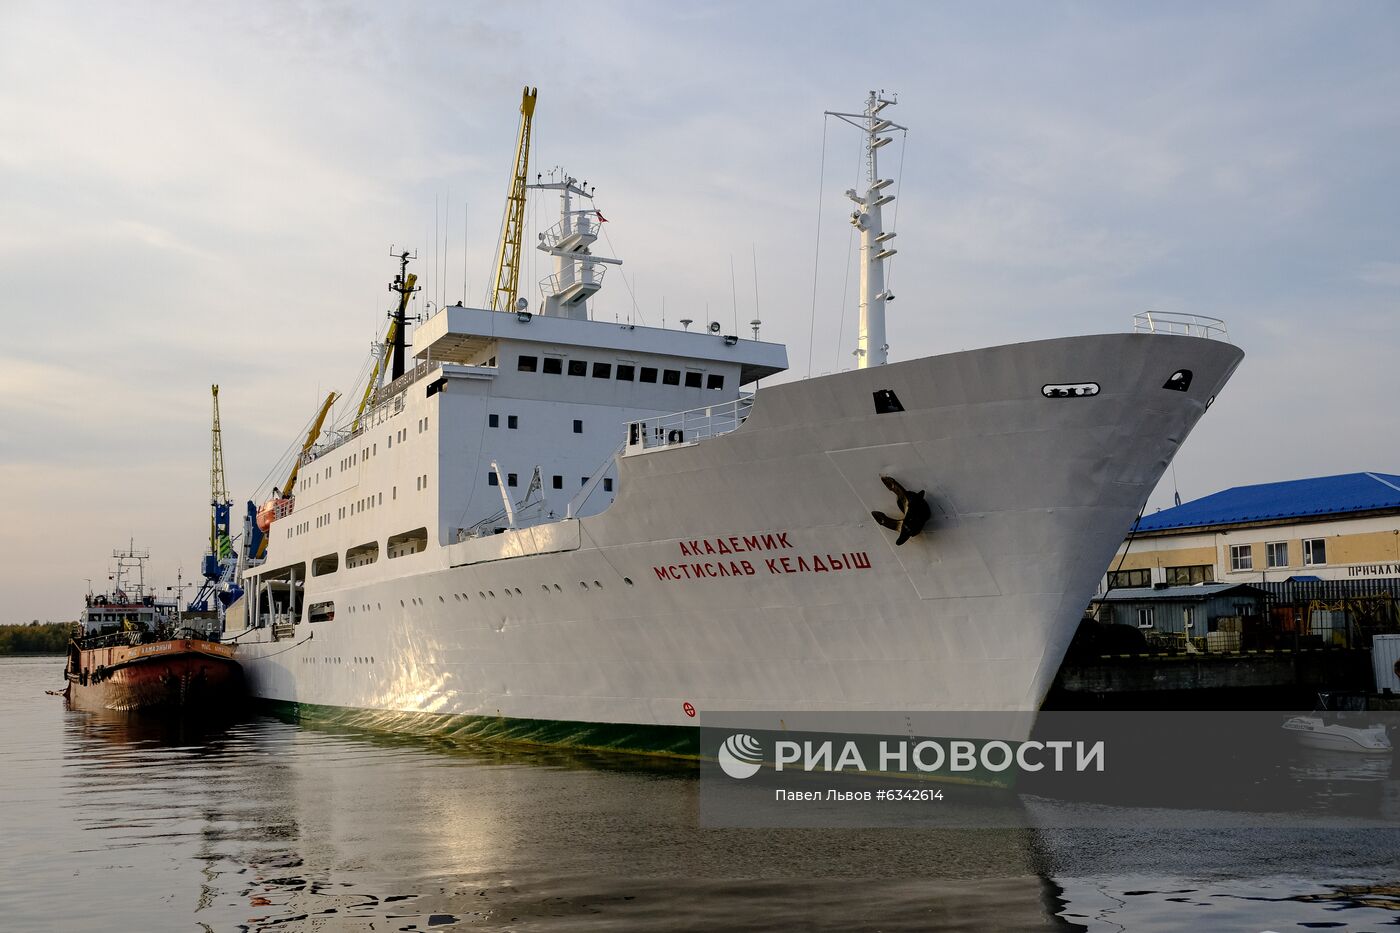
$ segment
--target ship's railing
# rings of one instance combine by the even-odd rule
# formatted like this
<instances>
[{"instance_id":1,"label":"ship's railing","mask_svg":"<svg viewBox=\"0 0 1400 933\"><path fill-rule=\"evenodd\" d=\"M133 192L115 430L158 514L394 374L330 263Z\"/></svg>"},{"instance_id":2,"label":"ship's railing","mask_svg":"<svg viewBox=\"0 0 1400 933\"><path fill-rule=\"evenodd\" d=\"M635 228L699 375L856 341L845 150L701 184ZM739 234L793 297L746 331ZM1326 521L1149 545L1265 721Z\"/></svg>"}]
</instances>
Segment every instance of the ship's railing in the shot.
<instances>
[{"instance_id":1,"label":"ship's railing","mask_svg":"<svg viewBox=\"0 0 1400 933\"><path fill-rule=\"evenodd\" d=\"M403 406L402 392L411 384L427 375L435 364L430 360L422 360L403 374L375 392L370 404L359 420L359 426L356 430L325 431L326 441L306 453L302 460L303 466L322 457L382 422L386 415L399 413Z\"/></svg>"},{"instance_id":2,"label":"ship's railing","mask_svg":"<svg viewBox=\"0 0 1400 933\"><path fill-rule=\"evenodd\" d=\"M1229 339L1226 324L1223 320L1213 317L1173 312L1148 311L1134 315L1133 332L1138 333L1163 334L1189 336L1226 341Z\"/></svg>"},{"instance_id":3,"label":"ship's railing","mask_svg":"<svg viewBox=\"0 0 1400 933\"><path fill-rule=\"evenodd\" d=\"M690 443L722 435L737 429L748 417L753 408L754 395L746 394L732 401L627 423L626 454L634 453L666 446Z\"/></svg>"},{"instance_id":4,"label":"ship's railing","mask_svg":"<svg viewBox=\"0 0 1400 933\"><path fill-rule=\"evenodd\" d=\"M601 264L582 259L579 267L568 267L565 272L553 274L541 279L539 285L542 292L548 296L559 295L575 285L594 286L601 286L607 266Z\"/></svg>"},{"instance_id":5,"label":"ship's railing","mask_svg":"<svg viewBox=\"0 0 1400 933\"><path fill-rule=\"evenodd\" d=\"M597 237L601 224L597 211L590 209L570 211L563 219L541 235L540 240L548 248L554 248L565 239L573 235Z\"/></svg>"}]
</instances>

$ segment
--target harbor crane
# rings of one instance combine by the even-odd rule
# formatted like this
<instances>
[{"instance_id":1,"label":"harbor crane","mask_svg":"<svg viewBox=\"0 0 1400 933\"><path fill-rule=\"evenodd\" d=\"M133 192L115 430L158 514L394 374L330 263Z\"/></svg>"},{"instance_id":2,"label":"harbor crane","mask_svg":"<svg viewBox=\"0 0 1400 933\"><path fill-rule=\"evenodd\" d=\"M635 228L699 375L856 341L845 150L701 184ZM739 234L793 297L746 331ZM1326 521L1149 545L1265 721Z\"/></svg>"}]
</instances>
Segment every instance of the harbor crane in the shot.
<instances>
[{"instance_id":1,"label":"harbor crane","mask_svg":"<svg viewBox=\"0 0 1400 933\"><path fill-rule=\"evenodd\" d=\"M272 522L290 513L300 466L320 436L323 425L332 405L339 396L333 391L328 394L310 428L304 443L294 459L289 475L274 497L268 500L257 512L256 519L257 527L263 534L257 543L254 555L257 559L262 559L266 552L267 541L266 534Z\"/></svg>"}]
</instances>

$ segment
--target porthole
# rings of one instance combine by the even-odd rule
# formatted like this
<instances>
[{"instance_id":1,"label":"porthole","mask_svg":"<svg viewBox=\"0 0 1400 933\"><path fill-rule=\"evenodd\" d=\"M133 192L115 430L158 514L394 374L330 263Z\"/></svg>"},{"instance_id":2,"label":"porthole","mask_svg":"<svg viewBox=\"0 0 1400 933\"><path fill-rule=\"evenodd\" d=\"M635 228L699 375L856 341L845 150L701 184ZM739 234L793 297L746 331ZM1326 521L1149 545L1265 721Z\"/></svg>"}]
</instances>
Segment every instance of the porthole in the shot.
<instances>
[{"instance_id":1,"label":"porthole","mask_svg":"<svg viewBox=\"0 0 1400 933\"><path fill-rule=\"evenodd\" d=\"M549 592L549 586L546 584L542 584L542 590L547 593Z\"/></svg>"},{"instance_id":2,"label":"porthole","mask_svg":"<svg viewBox=\"0 0 1400 933\"><path fill-rule=\"evenodd\" d=\"M484 591L479 591L479 597L481 598L485 598L485 594L486 595Z\"/></svg>"},{"instance_id":3,"label":"porthole","mask_svg":"<svg viewBox=\"0 0 1400 933\"><path fill-rule=\"evenodd\" d=\"M630 577L623 577L624 581L628 586L635 585Z\"/></svg>"},{"instance_id":4,"label":"porthole","mask_svg":"<svg viewBox=\"0 0 1400 933\"><path fill-rule=\"evenodd\" d=\"M580 585L584 590L588 589L588 585L585 581L580 581Z\"/></svg>"},{"instance_id":5,"label":"porthole","mask_svg":"<svg viewBox=\"0 0 1400 933\"><path fill-rule=\"evenodd\" d=\"M557 592L562 592L562 588L558 583L554 584L554 590Z\"/></svg>"},{"instance_id":6,"label":"porthole","mask_svg":"<svg viewBox=\"0 0 1400 933\"><path fill-rule=\"evenodd\" d=\"M516 595L523 595L521 590L517 587L515 590Z\"/></svg>"},{"instance_id":7,"label":"porthole","mask_svg":"<svg viewBox=\"0 0 1400 933\"><path fill-rule=\"evenodd\" d=\"M1099 394L1100 388L1097 383L1087 382L1072 384L1047 384L1042 387L1042 395L1047 398L1091 397Z\"/></svg>"},{"instance_id":8,"label":"porthole","mask_svg":"<svg viewBox=\"0 0 1400 933\"><path fill-rule=\"evenodd\" d=\"M440 603L445 603L445 598L441 595L438 596Z\"/></svg>"},{"instance_id":9,"label":"porthole","mask_svg":"<svg viewBox=\"0 0 1400 933\"><path fill-rule=\"evenodd\" d=\"M510 588L506 588L503 593L508 597L512 597L513 599L514 594Z\"/></svg>"},{"instance_id":10,"label":"porthole","mask_svg":"<svg viewBox=\"0 0 1400 933\"><path fill-rule=\"evenodd\" d=\"M461 600L461 595L458 593L454 593L454 601L456 601L460 602Z\"/></svg>"},{"instance_id":11,"label":"porthole","mask_svg":"<svg viewBox=\"0 0 1400 933\"><path fill-rule=\"evenodd\" d=\"M602 587L601 583L599 581L595 580L592 585L596 588L601 589Z\"/></svg>"},{"instance_id":12,"label":"porthole","mask_svg":"<svg viewBox=\"0 0 1400 933\"><path fill-rule=\"evenodd\" d=\"M495 598L495 595L494 591L492 591L488 590L487 593L491 598Z\"/></svg>"}]
</instances>

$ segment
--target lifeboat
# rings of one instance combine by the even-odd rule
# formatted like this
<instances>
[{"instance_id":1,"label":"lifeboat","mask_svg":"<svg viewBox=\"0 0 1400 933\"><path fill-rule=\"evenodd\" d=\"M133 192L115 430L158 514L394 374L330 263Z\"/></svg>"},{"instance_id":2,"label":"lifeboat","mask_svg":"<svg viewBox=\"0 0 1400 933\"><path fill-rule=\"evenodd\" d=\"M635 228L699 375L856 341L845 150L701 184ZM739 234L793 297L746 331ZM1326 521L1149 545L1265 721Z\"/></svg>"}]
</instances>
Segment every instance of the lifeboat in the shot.
<instances>
[{"instance_id":1,"label":"lifeboat","mask_svg":"<svg viewBox=\"0 0 1400 933\"><path fill-rule=\"evenodd\" d=\"M267 533L273 521L289 513L292 500L284 497L280 498L275 497L268 500L258 509L255 520L258 528L262 533Z\"/></svg>"}]
</instances>

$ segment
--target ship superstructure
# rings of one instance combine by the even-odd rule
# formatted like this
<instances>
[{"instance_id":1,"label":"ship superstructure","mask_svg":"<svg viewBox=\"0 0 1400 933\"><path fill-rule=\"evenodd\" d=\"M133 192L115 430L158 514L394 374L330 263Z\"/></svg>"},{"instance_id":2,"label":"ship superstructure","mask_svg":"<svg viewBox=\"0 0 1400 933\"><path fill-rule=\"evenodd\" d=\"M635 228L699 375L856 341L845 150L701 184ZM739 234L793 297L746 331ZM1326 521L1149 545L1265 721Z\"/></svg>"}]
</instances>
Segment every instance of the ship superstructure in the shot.
<instances>
[{"instance_id":1,"label":"ship superstructure","mask_svg":"<svg viewBox=\"0 0 1400 933\"><path fill-rule=\"evenodd\" d=\"M1140 319L1134 333L1062 338L885 364L883 268L892 252L879 212L889 184L874 169L892 99L873 92L863 115L871 173L853 219L865 238L860 368L748 391L787 366L784 347L728 333L716 322L680 331L593 320L587 309L613 259L592 252L601 218L586 187L565 173L537 185L559 194L561 221L537 243L554 261L538 315L520 302L508 310L443 307L415 329L411 365L381 388L349 428L306 448L295 483L270 513L265 558L244 570L244 594L226 618L255 696L305 706L468 718L589 744L676 750L705 710L744 709L780 711L891 710L894 732L915 728L920 711L1038 709L1101 572L1175 451L1242 357L1213 320L1162 315Z\"/></svg>"}]
</instances>

